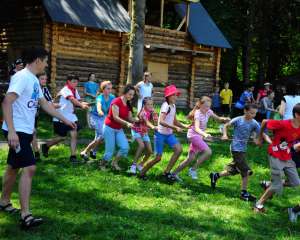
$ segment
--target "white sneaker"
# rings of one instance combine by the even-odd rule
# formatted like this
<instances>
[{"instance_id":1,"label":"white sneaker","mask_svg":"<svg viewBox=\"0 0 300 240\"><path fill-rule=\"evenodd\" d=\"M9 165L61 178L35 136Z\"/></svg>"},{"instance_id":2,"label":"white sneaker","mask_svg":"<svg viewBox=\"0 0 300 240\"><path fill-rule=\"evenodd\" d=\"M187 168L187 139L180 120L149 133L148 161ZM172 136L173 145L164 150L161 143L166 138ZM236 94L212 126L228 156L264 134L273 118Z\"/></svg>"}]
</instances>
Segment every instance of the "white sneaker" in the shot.
<instances>
[{"instance_id":1,"label":"white sneaker","mask_svg":"<svg viewBox=\"0 0 300 240\"><path fill-rule=\"evenodd\" d=\"M198 171L196 171L191 168L189 170L189 177L190 175L193 180L197 180L198 179L197 172Z\"/></svg>"},{"instance_id":2,"label":"white sneaker","mask_svg":"<svg viewBox=\"0 0 300 240\"><path fill-rule=\"evenodd\" d=\"M288 211L289 219L292 223L296 223L297 221L298 214L293 211L293 208L288 208Z\"/></svg>"},{"instance_id":3,"label":"white sneaker","mask_svg":"<svg viewBox=\"0 0 300 240\"><path fill-rule=\"evenodd\" d=\"M183 182L183 181L177 174L173 174L174 179L178 182Z\"/></svg>"},{"instance_id":4,"label":"white sneaker","mask_svg":"<svg viewBox=\"0 0 300 240\"><path fill-rule=\"evenodd\" d=\"M144 166L138 165L137 164L137 169L138 171L142 171L143 167Z\"/></svg>"},{"instance_id":5,"label":"white sneaker","mask_svg":"<svg viewBox=\"0 0 300 240\"><path fill-rule=\"evenodd\" d=\"M137 172L137 170L136 165L131 165L131 166L128 172L131 174L136 174Z\"/></svg>"}]
</instances>

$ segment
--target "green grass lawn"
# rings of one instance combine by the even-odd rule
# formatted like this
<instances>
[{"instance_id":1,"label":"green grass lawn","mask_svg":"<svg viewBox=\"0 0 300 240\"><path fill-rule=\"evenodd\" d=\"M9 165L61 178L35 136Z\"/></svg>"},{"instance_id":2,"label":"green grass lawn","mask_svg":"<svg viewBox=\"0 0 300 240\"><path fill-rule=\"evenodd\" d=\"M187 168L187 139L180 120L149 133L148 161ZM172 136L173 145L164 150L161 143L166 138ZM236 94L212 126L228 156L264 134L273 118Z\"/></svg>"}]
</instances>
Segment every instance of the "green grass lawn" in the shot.
<instances>
[{"instance_id":1,"label":"green grass lawn","mask_svg":"<svg viewBox=\"0 0 300 240\"><path fill-rule=\"evenodd\" d=\"M229 142L223 143L211 143L214 156L199 169L199 180L195 182L189 179L185 170L181 175L185 183L168 185L159 177L167 163L171 154L169 150L163 155L163 161L149 172L149 180L143 181L129 176L123 172L99 171L95 165L71 166L68 161L69 151L68 146L60 145L51 149L49 159L43 159L38 165L38 170L33 183L31 207L35 215L45 218L45 224L36 229L27 232L21 231L17 225L18 216L9 216L0 212L0 239L26 239L30 240L47 239L158 239L269 239L300 239L300 225L289 224L286 208L299 202L300 197L294 189L285 189L284 196L276 197L266 205L268 212L264 215L254 214L251 210L252 204L239 200L240 184L240 176L220 180L216 190L211 191L208 176L211 171L221 171L224 165L230 161ZM249 189L252 193L258 196L263 192L259 185L260 180L269 179L269 172L266 155L266 149L250 145L248 153L248 160L254 171L254 175L251 179ZM39 129L39 138L51 137L51 122L41 122ZM3 148L0 152L0 165L1 173L4 171L7 151ZM133 144L128 160L122 161L122 166L125 170L132 161L134 149ZM185 138L180 138L185 150L179 160L183 161L187 154L188 146ZM88 130L81 131L81 137L92 137L93 133ZM12 197L14 205L19 206L17 189ZM212 123L209 132L216 134L218 124ZM104 148L101 148L97 156L101 157Z\"/></svg>"}]
</instances>

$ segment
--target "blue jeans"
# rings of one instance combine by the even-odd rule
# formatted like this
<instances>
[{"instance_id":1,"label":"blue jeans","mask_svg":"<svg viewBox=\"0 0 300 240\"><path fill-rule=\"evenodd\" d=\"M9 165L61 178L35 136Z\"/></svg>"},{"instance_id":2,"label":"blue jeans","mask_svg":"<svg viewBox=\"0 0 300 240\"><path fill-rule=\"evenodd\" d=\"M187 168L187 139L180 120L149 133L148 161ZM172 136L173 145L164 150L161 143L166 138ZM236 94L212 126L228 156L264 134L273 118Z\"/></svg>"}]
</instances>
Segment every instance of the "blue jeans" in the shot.
<instances>
[{"instance_id":1,"label":"blue jeans","mask_svg":"<svg viewBox=\"0 0 300 240\"><path fill-rule=\"evenodd\" d=\"M128 141L123 130L124 129L114 129L104 124L103 127L103 135L105 143L105 153L103 159L103 160L107 161L111 160L114 154L116 146L120 149L117 153L117 156L127 157L128 152L129 150L129 146Z\"/></svg>"}]
</instances>

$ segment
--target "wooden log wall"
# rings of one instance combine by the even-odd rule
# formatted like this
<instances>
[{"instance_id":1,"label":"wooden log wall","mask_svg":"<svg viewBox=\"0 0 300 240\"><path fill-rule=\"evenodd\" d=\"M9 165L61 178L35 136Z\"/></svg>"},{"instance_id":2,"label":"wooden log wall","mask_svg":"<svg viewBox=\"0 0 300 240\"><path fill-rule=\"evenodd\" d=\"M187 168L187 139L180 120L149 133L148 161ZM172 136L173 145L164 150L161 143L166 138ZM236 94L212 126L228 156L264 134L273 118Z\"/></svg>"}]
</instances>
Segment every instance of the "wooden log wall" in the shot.
<instances>
[{"instance_id":1,"label":"wooden log wall","mask_svg":"<svg viewBox=\"0 0 300 240\"><path fill-rule=\"evenodd\" d=\"M15 60L21 56L23 50L28 47L35 46L42 46L43 12L42 6L36 3L38 2L33 0L31 1L29 0L25 2L21 1L13 0L5 0L1 3L0 12L0 80L1 90L5 91L4 87L2 87L7 85L9 81L8 72L8 68Z\"/></svg>"},{"instance_id":2,"label":"wooden log wall","mask_svg":"<svg viewBox=\"0 0 300 240\"><path fill-rule=\"evenodd\" d=\"M89 73L95 73L97 82L100 82L106 80L110 80L116 87L120 78L120 57L122 36L118 33L105 32L100 30L86 29L82 27L66 26L62 24L55 24L57 31L57 36L58 40L56 46L52 45L51 51L55 52L56 60L55 62L56 66L54 66L54 61L52 61L52 72L56 71L55 81L57 89L61 87L65 84L66 78L69 74L73 73L79 75L81 86L87 79Z\"/></svg>"}]
</instances>

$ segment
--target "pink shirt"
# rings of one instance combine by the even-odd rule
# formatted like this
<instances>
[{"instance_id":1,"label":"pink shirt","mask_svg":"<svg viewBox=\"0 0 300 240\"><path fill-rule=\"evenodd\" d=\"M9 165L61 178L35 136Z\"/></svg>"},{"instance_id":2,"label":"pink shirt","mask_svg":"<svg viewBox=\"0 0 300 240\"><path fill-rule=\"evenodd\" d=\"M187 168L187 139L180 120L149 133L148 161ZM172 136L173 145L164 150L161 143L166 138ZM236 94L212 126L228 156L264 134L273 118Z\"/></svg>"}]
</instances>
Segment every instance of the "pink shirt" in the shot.
<instances>
[{"instance_id":1,"label":"pink shirt","mask_svg":"<svg viewBox=\"0 0 300 240\"><path fill-rule=\"evenodd\" d=\"M188 138L191 138L195 136L195 135L199 135L195 130L195 120L199 120L200 124L200 129L203 131L205 131L207 127L207 123L209 119L214 113L210 108L206 113L202 113L200 110L196 110L195 112L193 124L189 129L187 135Z\"/></svg>"},{"instance_id":2,"label":"pink shirt","mask_svg":"<svg viewBox=\"0 0 300 240\"><path fill-rule=\"evenodd\" d=\"M143 137L146 134L148 134L148 126L146 125L146 121L152 121L156 122L158 118L157 114L153 111L146 111L144 108L141 112L139 117L140 121L135 123L134 124L132 130L133 130L138 133L142 135Z\"/></svg>"},{"instance_id":3,"label":"pink shirt","mask_svg":"<svg viewBox=\"0 0 300 240\"><path fill-rule=\"evenodd\" d=\"M175 118L176 114L176 108L175 104L171 105L170 105L166 102L164 102L161 107L159 117L160 118L162 113L166 113L167 114L165 120L166 123L173 126ZM159 124L158 127L158 132L162 134L168 135L173 133L173 129L165 127Z\"/></svg>"}]
</instances>

